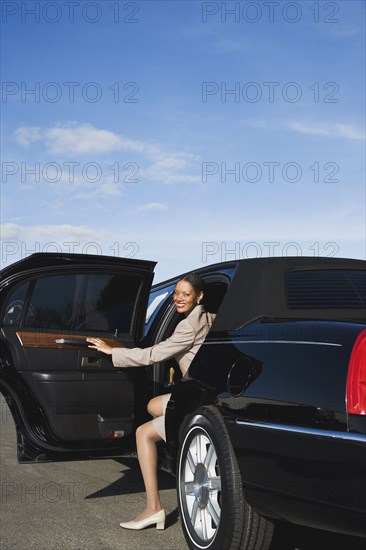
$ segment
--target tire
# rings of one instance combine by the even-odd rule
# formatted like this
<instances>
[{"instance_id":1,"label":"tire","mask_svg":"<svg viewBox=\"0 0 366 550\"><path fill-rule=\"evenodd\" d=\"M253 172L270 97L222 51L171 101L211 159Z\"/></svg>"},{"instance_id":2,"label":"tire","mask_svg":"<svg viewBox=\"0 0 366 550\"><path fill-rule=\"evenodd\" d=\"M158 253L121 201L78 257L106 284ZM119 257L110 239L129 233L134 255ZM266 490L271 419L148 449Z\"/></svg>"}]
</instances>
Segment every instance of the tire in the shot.
<instances>
[{"instance_id":1,"label":"tire","mask_svg":"<svg viewBox=\"0 0 366 550\"><path fill-rule=\"evenodd\" d=\"M212 406L199 408L184 424L181 434L177 466L177 483L178 503L184 535L190 550L267 550L271 542L273 531L273 524L261 516L246 502L243 493L242 482L236 459L225 424L218 410Z\"/></svg>"}]
</instances>

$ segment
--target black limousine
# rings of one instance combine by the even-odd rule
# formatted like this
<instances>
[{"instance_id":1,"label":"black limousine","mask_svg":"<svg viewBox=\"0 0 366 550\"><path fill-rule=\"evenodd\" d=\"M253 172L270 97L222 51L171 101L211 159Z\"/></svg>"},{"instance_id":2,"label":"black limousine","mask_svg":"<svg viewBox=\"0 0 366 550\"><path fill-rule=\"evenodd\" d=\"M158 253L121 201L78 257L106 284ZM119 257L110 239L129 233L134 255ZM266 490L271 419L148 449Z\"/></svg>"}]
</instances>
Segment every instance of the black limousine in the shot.
<instances>
[{"instance_id":1,"label":"black limousine","mask_svg":"<svg viewBox=\"0 0 366 550\"><path fill-rule=\"evenodd\" d=\"M192 363L183 381L173 360L142 368L122 369L113 367L110 358L87 347L86 337L101 336L113 345L148 347L170 336L181 318L173 304L173 290L181 275L151 287L155 262L90 255L41 253L32 255L1 270L0 284L0 387L16 423L19 462L24 463L124 456L135 453L135 428L147 419L146 404L151 397L166 392L172 393L166 413L167 443L159 446L160 465L176 475L179 510L188 547L197 550L269 550L276 525L285 522L366 538L366 262L360 260L310 257L262 258L225 262L198 269L206 284L205 301L206 309L217 314L213 325Z\"/></svg>"}]
</instances>

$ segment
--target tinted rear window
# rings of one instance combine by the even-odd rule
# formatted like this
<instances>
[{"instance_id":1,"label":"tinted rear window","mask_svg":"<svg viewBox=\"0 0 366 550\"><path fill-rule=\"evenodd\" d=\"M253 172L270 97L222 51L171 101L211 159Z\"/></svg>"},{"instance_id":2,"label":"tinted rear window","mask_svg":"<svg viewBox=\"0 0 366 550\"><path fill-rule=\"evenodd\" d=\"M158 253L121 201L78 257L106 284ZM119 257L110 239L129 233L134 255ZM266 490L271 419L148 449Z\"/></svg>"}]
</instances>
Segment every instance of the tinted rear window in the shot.
<instances>
[{"instance_id":1,"label":"tinted rear window","mask_svg":"<svg viewBox=\"0 0 366 550\"><path fill-rule=\"evenodd\" d=\"M357 309L366 307L366 271L356 270L305 270L303 271L296 271L287 273L285 282L287 303L288 308L293 309Z\"/></svg>"},{"instance_id":2,"label":"tinted rear window","mask_svg":"<svg viewBox=\"0 0 366 550\"><path fill-rule=\"evenodd\" d=\"M35 283L25 320L25 326L30 327L78 331L119 332L126 333L130 331L134 308L142 281L136 275L105 273L86 273L84 274L66 274L41 277Z\"/></svg>"}]
</instances>

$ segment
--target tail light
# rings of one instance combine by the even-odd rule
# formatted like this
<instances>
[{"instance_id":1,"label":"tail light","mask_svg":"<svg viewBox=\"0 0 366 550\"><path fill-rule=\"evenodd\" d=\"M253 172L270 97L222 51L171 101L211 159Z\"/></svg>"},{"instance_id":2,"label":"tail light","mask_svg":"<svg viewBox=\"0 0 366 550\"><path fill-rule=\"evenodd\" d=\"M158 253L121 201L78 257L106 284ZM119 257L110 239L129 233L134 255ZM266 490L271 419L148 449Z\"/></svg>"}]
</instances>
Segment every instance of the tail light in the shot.
<instances>
[{"instance_id":1,"label":"tail light","mask_svg":"<svg viewBox=\"0 0 366 550\"><path fill-rule=\"evenodd\" d=\"M366 415L366 329L361 332L356 340L352 350L348 371L347 384L347 413L358 415Z\"/></svg>"}]
</instances>

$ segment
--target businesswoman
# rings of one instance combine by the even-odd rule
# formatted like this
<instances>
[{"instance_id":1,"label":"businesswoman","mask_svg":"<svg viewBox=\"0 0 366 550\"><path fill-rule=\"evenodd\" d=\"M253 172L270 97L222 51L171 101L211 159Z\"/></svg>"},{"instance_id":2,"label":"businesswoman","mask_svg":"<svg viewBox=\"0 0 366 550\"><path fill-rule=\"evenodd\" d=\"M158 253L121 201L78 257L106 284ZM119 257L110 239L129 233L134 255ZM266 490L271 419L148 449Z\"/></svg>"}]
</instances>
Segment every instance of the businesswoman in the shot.
<instances>
[{"instance_id":1,"label":"businesswoman","mask_svg":"<svg viewBox=\"0 0 366 550\"><path fill-rule=\"evenodd\" d=\"M111 348L102 340L98 338L88 338L89 347L110 355L115 367L136 367L148 365L173 358L177 361L183 376L184 376L210 328L214 319L215 315L206 311L202 302L204 295L203 281L197 274L191 273L177 283L174 293L174 300L177 312L185 314L185 318L177 326L174 332L168 339L148 348ZM165 431L165 410L171 394L165 394L154 398L149 401L147 409L154 419L138 427L136 433L136 441L139 462L145 486L147 503L145 510L132 521L120 523L121 527L137 530L156 524L157 529L164 529L166 515L162 507L158 489L157 472L157 454L156 443L161 440L166 440Z\"/></svg>"}]
</instances>

